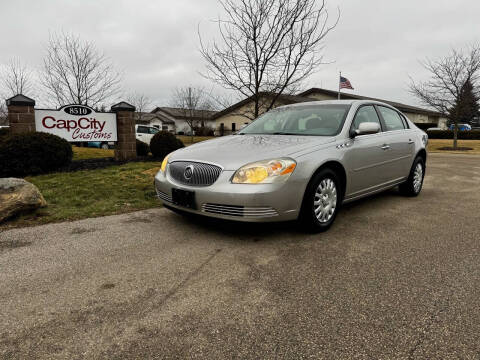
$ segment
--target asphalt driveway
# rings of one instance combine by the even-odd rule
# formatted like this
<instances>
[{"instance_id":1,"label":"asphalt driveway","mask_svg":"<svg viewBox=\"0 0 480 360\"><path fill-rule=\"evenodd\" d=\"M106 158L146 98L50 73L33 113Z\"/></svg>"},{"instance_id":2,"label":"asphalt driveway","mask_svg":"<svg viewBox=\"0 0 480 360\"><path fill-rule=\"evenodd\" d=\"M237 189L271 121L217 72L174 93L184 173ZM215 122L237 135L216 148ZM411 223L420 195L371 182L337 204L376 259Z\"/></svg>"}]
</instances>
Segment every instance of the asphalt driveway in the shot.
<instances>
[{"instance_id":1,"label":"asphalt driveway","mask_svg":"<svg viewBox=\"0 0 480 360\"><path fill-rule=\"evenodd\" d=\"M248 358L401 359L480 358L480 156L431 154L429 161L425 186L419 198L404 198L392 191L345 206L329 233L309 236L297 230L293 224L248 225L199 220L189 221L164 209L0 232L0 358Z\"/></svg>"}]
</instances>

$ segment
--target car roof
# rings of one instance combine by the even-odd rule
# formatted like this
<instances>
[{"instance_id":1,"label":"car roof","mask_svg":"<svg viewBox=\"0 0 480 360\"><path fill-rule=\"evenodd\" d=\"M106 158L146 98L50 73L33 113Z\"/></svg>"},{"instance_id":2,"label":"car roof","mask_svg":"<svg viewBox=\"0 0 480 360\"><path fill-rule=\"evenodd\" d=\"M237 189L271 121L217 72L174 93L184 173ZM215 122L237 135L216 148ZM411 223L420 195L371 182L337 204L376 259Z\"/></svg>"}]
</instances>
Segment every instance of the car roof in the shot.
<instances>
[{"instance_id":1,"label":"car roof","mask_svg":"<svg viewBox=\"0 0 480 360\"><path fill-rule=\"evenodd\" d=\"M324 100L305 102L287 105L279 107L277 108L296 107L300 107L316 105L355 105L372 104L376 104L384 106L391 108L395 108L394 107L386 103L378 101L372 100L353 100L347 99L349 100Z\"/></svg>"}]
</instances>

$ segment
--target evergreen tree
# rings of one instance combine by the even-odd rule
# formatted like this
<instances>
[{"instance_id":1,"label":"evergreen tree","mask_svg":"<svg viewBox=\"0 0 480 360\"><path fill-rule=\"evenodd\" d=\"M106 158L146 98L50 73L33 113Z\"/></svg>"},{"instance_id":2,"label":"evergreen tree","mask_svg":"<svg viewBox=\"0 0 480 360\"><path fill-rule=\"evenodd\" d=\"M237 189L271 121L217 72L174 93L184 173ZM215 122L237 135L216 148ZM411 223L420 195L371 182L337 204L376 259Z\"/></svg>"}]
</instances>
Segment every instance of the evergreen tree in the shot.
<instances>
[{"instance_id":1,"label":"evergreen tree","mask_svg":"<svg viewBox=\"0 0 480 360\"><path fill-rule=\"evenodd\" d=\"M450 118L453 123L455 118L457 123L462 123L473 124L480 114L479 106L478 102L479 98L475 92L471 81L468 79L462 87L460 93L460 95L455 104L450 110Z\"/></svg>"}]
</instances>

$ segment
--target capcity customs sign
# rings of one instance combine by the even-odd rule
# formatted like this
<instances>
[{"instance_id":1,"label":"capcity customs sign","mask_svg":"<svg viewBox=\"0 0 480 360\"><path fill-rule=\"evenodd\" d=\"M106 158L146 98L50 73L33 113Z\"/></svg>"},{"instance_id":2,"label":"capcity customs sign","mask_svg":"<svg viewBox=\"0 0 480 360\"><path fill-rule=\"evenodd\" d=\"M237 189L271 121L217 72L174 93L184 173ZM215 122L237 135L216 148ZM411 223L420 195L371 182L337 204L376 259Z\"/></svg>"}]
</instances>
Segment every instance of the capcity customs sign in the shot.
<instances>
[{"instance_id":1,"label":"capcity customs sign","mask_svg":"<svg viewBox=\"0 0 480 360\"><path fill-rule=\"evenodd\" d=\"M50 133L61 137L71 142L108 141L110 142L117 141L117 132L116 115L113 113L95 112L92 108L82 105L68 105L56 110L42 110L44 109L35 110L35 115L36 131Z\"/></svg>"}]
</instances>

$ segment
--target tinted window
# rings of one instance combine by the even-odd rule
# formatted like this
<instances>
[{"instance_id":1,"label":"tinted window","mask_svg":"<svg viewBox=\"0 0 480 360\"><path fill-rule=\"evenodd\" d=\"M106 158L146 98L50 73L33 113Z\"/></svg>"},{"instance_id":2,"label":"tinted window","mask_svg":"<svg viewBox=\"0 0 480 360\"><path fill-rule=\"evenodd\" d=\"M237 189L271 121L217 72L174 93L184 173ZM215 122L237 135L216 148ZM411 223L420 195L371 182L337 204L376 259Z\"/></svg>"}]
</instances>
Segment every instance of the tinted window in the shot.
<instances>
[{"instance_id":1,"label":"tinted window","mask_svg":"<svg viewBox=\"0 0 480 360\"><path fill-rule=\"evenodd\" d=\"M146 134L148 134L149 133L148 128L149 127L142 126L138 126L137 131L137 133Z\"/></svg>"},{"instance_id":2,"label":"tinted window","mask_svg":"<svg viewBox=\"0 0 480 360\"><path fill-rule=\"evenodd\" d=\"M342 128L344 121L349 110L350 106L346 105L315 105L313 106L295 106L275 109L268 112L260 117L243 129L241 133L248 134L283 134L306 135L332 136L338 134Z\"/></svg>"},{"instance_id":3,"label":"tinted window","mask_svg":"<svg viewBox=\"0 0 480 360\"><path fill-rule=\"evenodd\" d=\"M354 120L353 123L353 130L357 130L360 124L366 122L374 122L379 124L380 127L380 121L374 107L370 105L368 106L363 106L358 110Z\"/></svg>"},{"instance_id":4,"label":"tinted window","mask_svg":"<svg viewBox=\"0 0 480 360\"><path fill-rule=\"evenodd\" d=\"M149 133L151 134L155 134L160 131L158 130L160 129L157 129L152 127L150 128L149 129Z\"/></svg>"},{"instance_id":5,"label":"tinted window","mask_svg":"<svg viewBox=\"0 0 480 360\"><path fill-rule=\"evenodd\" d=\"M389 108L383 107L384 106L379 106L378 108L384 120L386 127L386 131L402 130L404 129L404 125L403 121L400 116L399 113Z\"/></svg>"}]
</instances>

